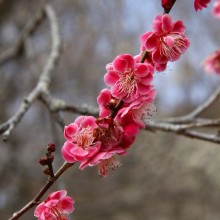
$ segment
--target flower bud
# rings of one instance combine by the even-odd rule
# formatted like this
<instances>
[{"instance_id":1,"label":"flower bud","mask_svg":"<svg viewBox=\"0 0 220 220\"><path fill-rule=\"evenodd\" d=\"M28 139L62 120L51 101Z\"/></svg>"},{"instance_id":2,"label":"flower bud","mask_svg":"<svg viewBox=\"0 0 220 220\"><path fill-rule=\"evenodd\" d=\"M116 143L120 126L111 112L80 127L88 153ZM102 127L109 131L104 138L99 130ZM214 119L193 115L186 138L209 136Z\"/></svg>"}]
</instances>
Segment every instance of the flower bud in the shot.
<instances>
[{"instance_id":1,"label":"flower bud","mask_svg":"<svg viewBox=\"0 0 220 220\"><path fill-rule=\"evenodd\" d=\"M164 13L169 13L173 6L176 0L161 0L161 4L164 9Z\"/></svg>"},{"instance_id":2,"label":"flower bud","mask_svg":"<svg viewBox=\"0 0 220 220\"><path fill-rule=\"evenodd\" d=\"M48 165L48 159L46 157L42 157L39 159L39 163L43 166Z\"/></svg>"},{"instance_id":3,"label":"flower bud","mask_svg":"<svg viewBox=\"0 0 220 220\"><path fill-rule=\"evenodd\" d=\"M49 145L48 143L47 150L49 152L55 152L55 148L56 148L55 144L51 143Z\"/></svg>"},{"instance_id":4,"label":"flower bud","mask_svg":"<svg viewBox=\"0 0 220 220\"><path fill-rule=\"evenodd\" d=\"M51 174L51 170L48 168L47 167L44 171L44 174L50 176Z\"/></svg>"}]
</instances>

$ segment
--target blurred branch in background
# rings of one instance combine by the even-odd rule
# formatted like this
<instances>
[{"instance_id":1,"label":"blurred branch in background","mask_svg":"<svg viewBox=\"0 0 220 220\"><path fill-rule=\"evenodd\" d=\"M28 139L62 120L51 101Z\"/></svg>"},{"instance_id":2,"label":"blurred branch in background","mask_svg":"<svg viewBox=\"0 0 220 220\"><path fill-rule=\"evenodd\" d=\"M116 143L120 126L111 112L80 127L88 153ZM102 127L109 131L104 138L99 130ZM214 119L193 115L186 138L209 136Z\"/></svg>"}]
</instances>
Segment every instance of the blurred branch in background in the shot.
<instances>
[{"instance_id":1,"label":"blurred branch in background","mask_svg":"<svg viewBox=\"0 0 220 220\"><path fill-rule=\"evenodd\" d=\"M24 28L24 29L13 46L5 51L1 52L0 57L0 64L1 64L8 60L13 58L21 52L23 48L25 41L36 29L40 23L43 19L45 14L43 8L43 2L42 5L36 14L28 22ZM2 0L0 3L0 4L4 1Z\"/></svg>"}]
</instances>

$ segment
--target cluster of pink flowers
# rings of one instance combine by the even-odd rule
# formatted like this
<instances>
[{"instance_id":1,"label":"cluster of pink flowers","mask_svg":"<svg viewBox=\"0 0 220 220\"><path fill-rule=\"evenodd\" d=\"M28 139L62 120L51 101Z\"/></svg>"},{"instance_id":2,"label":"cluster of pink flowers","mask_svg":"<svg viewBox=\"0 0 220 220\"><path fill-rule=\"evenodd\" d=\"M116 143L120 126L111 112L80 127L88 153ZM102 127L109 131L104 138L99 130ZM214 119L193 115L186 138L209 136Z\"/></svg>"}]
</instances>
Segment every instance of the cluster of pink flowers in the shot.
<instances>
[{"instance_id":1,"label":"cluster of pink flowers","mask_svg":"<svg viewBox=\"0 0 220 220\"><path fill-rule=\"evenodd\" d=\"M126 155L126 150L130 147L139 131L140 127L144 127L143 119L149 108L148 106L154 99L156 92L152 85L153 73L154 68L149 64L141 63L137 63L131 55L127 54L123 54L116 57L112 63L107 65L107 72L104 77L106 84L110 86L110 89L103 89L97 99L100 111L99 118L95 118L92 116L81 116L76 119L75 122L65 127L64 134L66 141L62 149L62 153L65 160L71 163L80 162L80 169L84 169L85 167L98 165L98 173L102 176L108 175L108 171L121 165L114 156L115 154L122 155ZM118 105L120 109L116 109Z\"/></svg>"},{"instance_id":2,"label":"cluster of pink flowers","mask_svg":"<svg viewBox=\"0 0 220 220\"><path fill-rule=\"evenodd\" d=\"M39 204L36 208L34 214L34 216L38 218L38 220L68 220L68 219L67 215L73 212L74 210L74 202L72 198L68 196L67 197L67 192L65 190L62 190L51 193L46 199L46 200Z\"/></svg>"},{"instance_id":3,"label":"cluster of pink flowers","mask_svg":"<svg viewBox=\"0 0 220 220\"><path fill-rule=\"evenodd\" d=\"M140 129L145 127L146 119L148 117L156 92L152 83L155 70L160 71L165 69L168 61L175 61L185 52L189 45L189 40L184 34L185 28L182 21L173 21L170 15L167 14L163 15L158 15L153 22L153 31L145 33L141 37L141 53L134 57L129 54L122 54L118 56L110 63L106 65L106 73L104 77L104 81L109 88L101 91L97 99L99 107L99 119L92 116L80 116L72 123L65 127L64 132L65 142L62 149L62 153L65 160L70 163L80 162L80 170L88 166L97 166L99 175L104 176L108 176L109 170L113 170L121 165L114 155L126 155L128 149L134 141ZM145 60L142 56L146 53Z\"/></svg>"}]
</instances>

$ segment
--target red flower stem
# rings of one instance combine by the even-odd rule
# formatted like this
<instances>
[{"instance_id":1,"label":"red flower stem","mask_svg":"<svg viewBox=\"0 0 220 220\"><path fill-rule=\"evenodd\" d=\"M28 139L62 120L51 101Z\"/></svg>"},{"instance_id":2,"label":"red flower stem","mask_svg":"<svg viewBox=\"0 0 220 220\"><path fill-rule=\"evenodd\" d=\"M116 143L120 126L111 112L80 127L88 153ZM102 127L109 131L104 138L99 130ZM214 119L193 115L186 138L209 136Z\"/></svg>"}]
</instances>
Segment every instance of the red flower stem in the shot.
<instances>
[{"instance_id":1,"label":"red flower stem","mask_svg":"<svg viewBox=\"0 0 220 220\"><path fill-rule=\"evenodd\" d=\"M11 218L8 219L10 220L16 220L20 218L23 214L36 205L39 204L40 200L44 195L47 191L61 175L69 168L74 165L74 163L70 163L64 162L63 164L56 173L53 178L49 177L48 181L46 183L41 189L35 197L21 209L13 214Z\"/></svg>"}]
</instances>

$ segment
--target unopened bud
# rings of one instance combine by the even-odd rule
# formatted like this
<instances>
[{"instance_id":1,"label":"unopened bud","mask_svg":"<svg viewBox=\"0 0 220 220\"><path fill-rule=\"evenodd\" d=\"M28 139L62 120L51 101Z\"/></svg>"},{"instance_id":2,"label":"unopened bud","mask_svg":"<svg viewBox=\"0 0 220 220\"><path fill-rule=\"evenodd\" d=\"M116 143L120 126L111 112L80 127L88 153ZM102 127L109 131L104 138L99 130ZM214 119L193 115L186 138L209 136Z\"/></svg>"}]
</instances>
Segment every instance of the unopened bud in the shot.
<instances>
[{"instance_id":1,"label":"unopened bud","mask_svg":"<svg viewBox=\"0 0 220 220\"><path fill-rule=\"evenodd\" d=\"M43 166L48 165L48 159L45 157L43 157L39 159L39 163Z\"/></svg>"},{"instance_id":2,"label":"unopened bud","mask_svg":"<svg viewBox=\"0 0 220 220\"><path fill-rule=\"evenodd\" d=\"M47 175L51 175L51 170L48 168L47 168L44 170L44 174Z\"/></svg>"},{"instance_id":3,"label":"unopened bud","mask_svg":"<svg viewBox=\"0 0 220 220\"><path fill-rule=\"evenodd\" d=\"M169 13L173 6L176 0L161 0L162 7L164 8L164 13Z\"/></svg>"},{"instance_id":4,"label":"unopened bud","mask_svg":"<svg viewBox=\"0 0 220 220\"><path fill-rule=\"evenodd\" d=\"M56 148L55 144L51 143L49 145L48 143L47 150L49 152L55 152L55 148Z\"/></svg>"}]
</instances>

